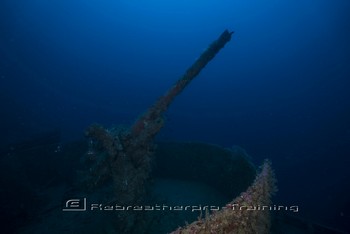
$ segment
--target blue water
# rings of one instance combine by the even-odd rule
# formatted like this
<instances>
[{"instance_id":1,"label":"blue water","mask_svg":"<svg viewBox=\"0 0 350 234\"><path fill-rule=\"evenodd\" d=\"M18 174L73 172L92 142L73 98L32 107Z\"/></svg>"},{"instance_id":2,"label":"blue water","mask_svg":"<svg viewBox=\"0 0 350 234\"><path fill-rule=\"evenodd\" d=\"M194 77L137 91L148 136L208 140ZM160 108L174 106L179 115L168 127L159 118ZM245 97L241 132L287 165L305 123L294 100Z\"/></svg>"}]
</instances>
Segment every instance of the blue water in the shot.
<instances>
[{"instance_id":1,"label":"blue water","mask_svg":"<svg viewBox=\"0 0 350 234\"><path fill-rule=\"evenodd\" d=\"M251 155L256 164L260 164L264 158L270 158L275 168L279 184L279 191L275 198L278 202L300 205L300 217L344 229L349 228L350 212L349 192L350 118L350 2L345 0L264 1L252 0L245 1L231 0L201 1L177 0L121 1L65 0L57 1L37 0L26 1L1 0L0 5L0 81L1 123L0 146L19 141L38 133L60 128L65 142L81 138L87 126L96 122L108 126L115 124L129 125L174 83L195 60L208 45L226 29L234 32L232 39L214 59L174 102L166 114L167 120L165 127L158 136L158 140L201 141L225 146L240 145Z\"/></svg>"}]
</instances>

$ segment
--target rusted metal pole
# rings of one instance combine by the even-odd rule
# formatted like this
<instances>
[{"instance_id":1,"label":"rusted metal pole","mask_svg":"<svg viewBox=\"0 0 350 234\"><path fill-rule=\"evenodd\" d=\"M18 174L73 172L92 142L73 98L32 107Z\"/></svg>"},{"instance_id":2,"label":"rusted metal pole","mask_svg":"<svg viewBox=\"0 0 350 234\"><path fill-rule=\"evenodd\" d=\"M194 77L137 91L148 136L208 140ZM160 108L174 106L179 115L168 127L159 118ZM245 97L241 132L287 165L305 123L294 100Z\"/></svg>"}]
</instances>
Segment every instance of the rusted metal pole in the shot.
<instances>
[{"instance_id":1,"label":"rusted metal pole","mask_svg":"<svg viewBox=\"0 0 350 234\"><path fill-rule=\"evenodd\" d=\"M131 128L131 132L132 136L137 138L140 137L144 138L151 137L151 138L156 134L157 134L162 127L164 123L162 115L167 109L174 99L200 72L215 56L225 45L228 41L229 42L233 33L225 30L218 39L213 42L201 55L194 63L193 65L189 67L185 73L166 94L159 99L146 113L137 120Z\"/></svg>"}]
</instances>

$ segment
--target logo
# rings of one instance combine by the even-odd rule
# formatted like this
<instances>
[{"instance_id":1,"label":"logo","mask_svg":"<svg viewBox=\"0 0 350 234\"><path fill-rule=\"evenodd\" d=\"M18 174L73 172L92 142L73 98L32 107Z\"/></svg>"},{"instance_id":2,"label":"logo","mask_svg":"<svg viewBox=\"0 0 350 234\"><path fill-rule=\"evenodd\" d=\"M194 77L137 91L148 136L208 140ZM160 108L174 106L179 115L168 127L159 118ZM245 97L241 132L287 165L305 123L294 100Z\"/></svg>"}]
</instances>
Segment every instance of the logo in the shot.
<instances>
[{"instance_id":1,"label":"logo","mask_svg":"<svg viewBox=\"0 0 350 234\"><path fill-rule=\"evenodd\" d=\"M66 201L63 206L63 211L86 211L86 198L82 198L84 199L71 199Z\"/></svg>"}]
</instances>

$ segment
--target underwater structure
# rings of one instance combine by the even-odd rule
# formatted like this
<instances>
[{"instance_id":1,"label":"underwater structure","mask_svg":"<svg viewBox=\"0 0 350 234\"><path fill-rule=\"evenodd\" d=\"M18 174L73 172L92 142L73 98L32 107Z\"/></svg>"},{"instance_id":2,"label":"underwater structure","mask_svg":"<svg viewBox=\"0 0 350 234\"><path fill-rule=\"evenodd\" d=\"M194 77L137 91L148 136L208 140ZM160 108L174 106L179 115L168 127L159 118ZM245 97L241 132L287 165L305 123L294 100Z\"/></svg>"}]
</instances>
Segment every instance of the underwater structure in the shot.
<instances>
[{"instance_id":1,"label":"underwater structure","mask_svg":"<svg viewBox=\"0 0 350 234\"><path fill-rule=\"evenodd\" d=\"M115 196L111 195L111 203L116 203L120 205L140 204L146 191L152 167L152 162L155 149L154 138L164 124L163 114L178 94L182 92L185 88L230 40L233 33L225 30L201 55L177 82L173 86L170 90L153 105L128 129L118 127L107 129L99 125L93 125L87 129L86 135L89 139L89 150L86 156L89 163L88 169L81 174L82 182L88 191L93 191L104 185L108 181L112 183ZM269 210L248 212L243 209L238 212L233 209L235 205L228 205L226 210L208 215L204 220L197 221L183 228L178 229L173 233L268 233L270 225ZM255 180L245 193L241 194L232 204L239 204L246 207L261 204L270 205L270 195L275 191L275 179L269 162L265 162ZM118 216L119 229L126 233L135 223L138 218L129 218L136 214L125 213Z\"/></svg>"},{"instance_id":2,"label":"underwater structure","mask_svg":"<svg viewBox=\"0 0 350 234\"><path fill-rule=\"evenodd\" d=\"M167 93L145 112L130 128L120 127L105 128L96 124L89 127L86 132L87 139L61 144L58 130L30 140L11 145L0 150L1 186L3 190L1 194L1 216L3 224L2 233L186 233L345 233L283 213L270 215L276 206L271 204L271 197L276 191L276 180L270 163L267 159L260 168L256 169L246 152L240 147L225 148L207 143L193 142L155 142L154 138L164 125L163 114L177 95L191 82L214 56L230 41L232 33L226 30L204 52ZM85 201L83 212L65 212L67 201Z\"/></svg>"}]
</instances>

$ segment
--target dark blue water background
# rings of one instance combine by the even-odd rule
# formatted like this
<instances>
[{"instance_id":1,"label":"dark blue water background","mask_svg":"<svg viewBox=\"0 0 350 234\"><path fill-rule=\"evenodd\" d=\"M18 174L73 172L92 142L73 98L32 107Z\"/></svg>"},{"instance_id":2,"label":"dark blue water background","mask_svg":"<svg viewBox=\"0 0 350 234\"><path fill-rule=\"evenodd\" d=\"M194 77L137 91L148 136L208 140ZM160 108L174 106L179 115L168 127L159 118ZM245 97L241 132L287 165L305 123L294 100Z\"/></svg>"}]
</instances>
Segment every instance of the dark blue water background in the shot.
<instances>
[{"instance_id":1,"label":"dark blue water background","mask_svg":"<svg viewBox=\"0 0 350 234\"><path fill-rule=\"evenodd\" d=\"M200 141L219 144L226 147L239 145L247 150L257 165L266 157L272 160L279 182L278 202L300 206L300 216L335 226L343 226L349 221L350 211L349 197L350 115L350 2L345 0L293 1L224 0L208 1L169 0L129 1L65 0L57 1L35 0L3 0L0 4L0 57L1 145L22 140L34 134L57 128L61 130L64 141L79 139L88 125L96 122L109 126L116 124L130 124L175 82L209 44L225 29L235 31L232 40L175 101L167 113L166 126L158 137L159 140Z\"/></svg>"}]
</instances>

